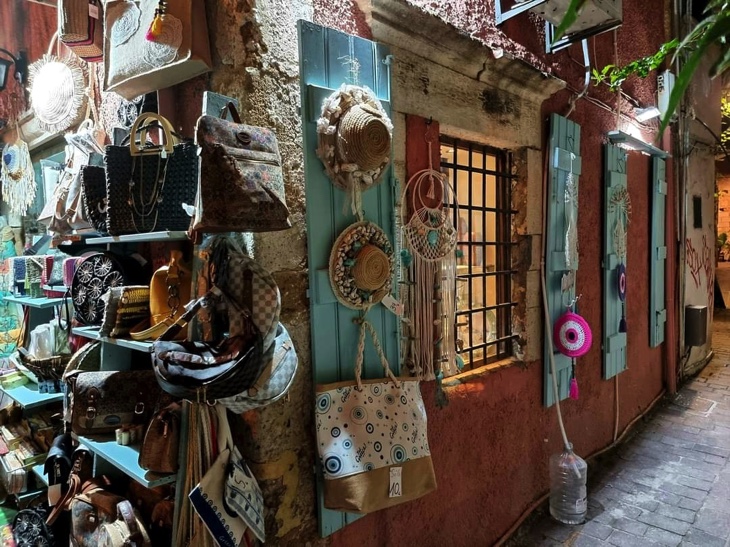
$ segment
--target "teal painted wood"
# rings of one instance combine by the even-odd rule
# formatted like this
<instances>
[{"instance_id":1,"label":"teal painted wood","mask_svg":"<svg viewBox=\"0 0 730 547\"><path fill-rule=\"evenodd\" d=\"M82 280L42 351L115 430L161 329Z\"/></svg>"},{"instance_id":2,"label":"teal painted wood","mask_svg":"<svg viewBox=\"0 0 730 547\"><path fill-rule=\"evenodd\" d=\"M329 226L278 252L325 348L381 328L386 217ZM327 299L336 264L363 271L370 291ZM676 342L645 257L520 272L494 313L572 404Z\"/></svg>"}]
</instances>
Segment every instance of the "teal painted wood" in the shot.
<instances>
[{"instance_id":1,"label":"teal painted wood","mask_svg":"<svg viewBox=\"0 0 730 547\"><path fill-rule=\"evenodd\" d=\"M566 270L565 245L567 224L566 216L565 184L569 171L573 173L576 189L581 171L580 144L580 126L556 114L552 114L550 120L550 156L548 186L548 199L546 244L546 283L549 314L551 319L546 334L552 337L553 326L558 317L566 311L566 305L575 294L575 287L564 294L561 289L561 279ZM555 362L560 399L568 398L571 370L571 359L554 350L553 354ZM544 401L546 406L552 406L555 401L553 392L548 341L544 341ZM572 205L577 209L577 198ZM578 270L578 263L573 267Z\"/></svg>"},{"instance_id":2,"label":"teal painted wood","mask_svg":"<svg viewBox=\"0 0 730 547\"><path fill-rule=\"evenodd\" d=\"M619 217L616 209L611 207L611 196L618 190L625 189L627 185L627 176L626 171L627 159L625 150L608 143L605 147L605 155L606 161L605 168L604 231L604 244L603 273L604 282L603 293L603 375L604 379L612 378L626 369L627 361L627 334L619 332L619 326L622 315L622 304L619 298L617 267L620 261L614 251L614 233ZM628 266L624 260L628 272Z\"/></svg>"},{"instance_id":3,"label":"teal painted wood","mask_svg":"<svg viewBox=\"0 0 730 547\"><path fill-rule=\"evenodd\" d=\"M313 377L316 385L353 379L358 330L353 321L360 313L338 304L330 287L327 269L331 247L339 233L356 220L345 206L347 194L330 183L315 152L317 145L316 121L320 114L323 99L344 83L356 83L370 87L383 103L385 110L390 113L390 76L388 47L301 20L298 25L300 50L301 106L304 140L307 236L308 240L309 284ZM365 218L380 225L391 240L395 241L393 177L389 169L382 184L362 194ZM399 363L398 325L395 316L379 305L368 312L368 319L374 326L391 367L398 373ZM320 534L325 537L357 519L360 515L332 511L324 508L321 471L317 471ZM363 375L368 378L383 378L383 372L372 345L367 343ZM359 61L359 71L355 82L348 59Z\"/></svg>"},{"instance_id":4,"label":"teal painted wood","mask_svg":"<svg viewBox=\"0 0 730 547\"><path fill-rule=\"evenodd\" d=\"M650 347L656 347L663 343L665 339L666 308L665 277L666 250L665 233L666 203L667 186L666 181L666 162L663 158L653 157L652 182L652 193L653 197L652 210L651 256L650 263Z\"/></svg>"}]
</instances>

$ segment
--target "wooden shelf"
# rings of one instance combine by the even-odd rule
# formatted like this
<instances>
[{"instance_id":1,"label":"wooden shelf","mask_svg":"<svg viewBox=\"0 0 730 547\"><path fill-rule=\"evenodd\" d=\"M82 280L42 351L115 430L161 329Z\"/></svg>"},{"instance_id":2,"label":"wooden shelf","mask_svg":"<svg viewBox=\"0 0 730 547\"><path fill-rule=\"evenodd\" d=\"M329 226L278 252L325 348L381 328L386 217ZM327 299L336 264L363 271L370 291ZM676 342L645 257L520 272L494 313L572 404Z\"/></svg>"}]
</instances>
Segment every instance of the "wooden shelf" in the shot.
<instances>
[{"instance_id":1,"label":"wooden shelf","mask_svg":"<svg viewBox=\"0 0 730 547\"><path fill-rule=\"evenodd\" d=\"M49 308L61 305L64 299L63 297L55 298L50 298L44 297L34 298L22 296L16 296L10 295L3 297L5 301L33 308Z\"/></svg>"},{"instance_id":2,"label":"wooden shelf","mask_svg":"<svg viewBox=\"0 0 730 547\"><path fill-rule=\"evenodd\" d=\"M64 396L63 393L40 393L38 390L38 385L30 382L24 385L7 389L0 387L0 390L11 398L19 405L25 409L31 409L55 402L61 402Z\"/></svg>"},{"instance_id":3,"label":"wooden shelf","mask_svg":"<svg viewBox=\"0 0 730 547\"><path fill-rule=\"evenodd\" d=\"M135 340L120 338L113 338L100 336L98 327L76 327L72 329L73 334L86 338L103 342L138 351L150 353L152 349L152 342L135 341Z\"/></svg>"},{"instance_id":4,"label":"wooden shelf","mask_svg":"<svg viewBox=\"0 0 730 547\"><path fill-rule=\"evenodd\" d=\"M116 443L115 439L109 436L101 437L90 437L72 435L91 451L101 458L117 468L131 478L148 488L152 488L158 486L175 482L178 474L164 475L156 474L141 468L138 463L139 453L139 446L124 446Z\"/></svg>"},{"instance_id":5,"label":"wooden shelf","mask_svg":"<svg viewBox=\"0 0 730 547\"><path fill-rule=\"evenodd\" d=\"M165 241L188 240L187 232L183 231L161 231L159 232L154 232L116 236L91 237L86 240L87 244L125 243L161 241Z\"/></svg>"}]
</instances>

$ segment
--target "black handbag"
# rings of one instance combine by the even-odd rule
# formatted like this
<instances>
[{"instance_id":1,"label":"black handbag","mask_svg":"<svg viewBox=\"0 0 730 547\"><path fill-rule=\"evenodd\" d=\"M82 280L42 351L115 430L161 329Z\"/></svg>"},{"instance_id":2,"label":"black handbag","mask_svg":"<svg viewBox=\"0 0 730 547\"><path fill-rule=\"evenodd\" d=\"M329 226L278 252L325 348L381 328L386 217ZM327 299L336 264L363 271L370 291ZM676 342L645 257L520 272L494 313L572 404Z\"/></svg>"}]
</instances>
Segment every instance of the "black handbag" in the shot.
<instances>
[{"instance_id":1,"label":"black handbag","mask_svg":"<svg viewBox=\"0 0 730 547\"><path fill-rule=\"evenodd\" d=\"M95 166L84 166L81 171L82 195L83 205L85 209L87 218L95 230L101 234L107 233L107 213L106 174L104 168Z\"/></svg>"},{"instance_id":2,"label":"black handbag","mask_svg":"<svg viewBox=\"0 0 730 547\"><path fill-rule=\"evenodd\" d=\"M73 441L70 433L66 433L56 437L54 440L46 458L44 466L44 473L47 477L49 486L66 483L71 472L72 467Z\"/></svg>"},{"instance_id":3,"label":"black handbag","mask_svg":"<svg viewBox=\"0 0 730 547\"><path fill-rule=\"evenodd\" d=\"M197 186L199 160L197 154L197 146L191 142L177 142L168 120L154 113L144 113L138 117L132 129L129 146L107 145L105 158L106 168L106 194L108 203L106 221L107 232L112 235L118 235L168 230L175 231L186 231L190 224L190 218L182 204L194 205ZM162 130L164 143L160 145L145 145L148 133L155 128Z\"/></svg>"},{"instance_id":4,"label":"black handbag","mask_svg":"<svg viewBox=\"0 0 730 547\"><path fill-rule=\"evenodd\" d=\"M248 389L255 383L260 374L265 363L262 350L263 342L261 334L254 324L248 312L241 309L247 329L240 334L223 338L219 343L195 342L172 342L185 324L187 324L203 305L208 306L213 305L211 299L222 297L220 291L215 288L187 307L187 311L154 342L152 348L152 363L158 382L164 391L176 397L194 400L208 401L232 396Z\"/></svg>"}]
</instances>

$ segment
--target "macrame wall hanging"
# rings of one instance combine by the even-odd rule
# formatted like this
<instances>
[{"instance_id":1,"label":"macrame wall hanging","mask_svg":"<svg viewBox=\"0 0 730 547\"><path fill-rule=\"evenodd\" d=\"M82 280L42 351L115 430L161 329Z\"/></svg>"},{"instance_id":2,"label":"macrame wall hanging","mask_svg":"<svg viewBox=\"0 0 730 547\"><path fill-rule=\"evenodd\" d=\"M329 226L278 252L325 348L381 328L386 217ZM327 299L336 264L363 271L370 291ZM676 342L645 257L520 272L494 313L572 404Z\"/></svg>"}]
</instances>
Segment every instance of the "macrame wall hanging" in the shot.
<instances>
[{"instance_id":1,"label":"macrame wall hanging","mask_svg":"<svg viewBox=\"0 0 730 547\"><path fill-rule=\"evenodd\" d=\"M407 274L403 291L406 310L406 324L403 355L406 363L412 374L422 380L438 380L437 392L440 404L445 404L445 396L440 384L444 376L452 375L459 372L455 330L456 286L456 249L458 229L450 219L458 207L455 194L444 174L433 169L431 142L426 138L429 148L429 167L414 174L405 186L401 196L401 262Z\"/></svg>"},{"instance_id":2,"label":"macrame wall hanging","mask_svg":"<svg viewBox=\"0 0 730 547\"><path fill-rule=\"evenodd\" d=\"M36 188L34 171L27 144L18 136L15 142L6 144L3 149L0 170L0 175L2 190L2 199L8 204L11 214L22 216L26 215L28 209L34 202L36 195Z\"/></svg>"},{"instance_id":3,"label":"macrame wall hanging","mask_svg":"<svg viewBox=\"0 0 730 547\"><path fill-rule=\"evenodd\" d=\"M616 269L616 278L618 298L621 302L622 311L621 318L619 325L619 332L623 333L627 332L627 324L625 310L626 288L627 284L626 271L627 241L627 231L630 220L631 212L631 203L630 196L625 186L621 186L612 192L608 206L608 212L616 215L616 223L613 232L613 249L618 261L618 265Z\"/></svg>"}]
</instances>

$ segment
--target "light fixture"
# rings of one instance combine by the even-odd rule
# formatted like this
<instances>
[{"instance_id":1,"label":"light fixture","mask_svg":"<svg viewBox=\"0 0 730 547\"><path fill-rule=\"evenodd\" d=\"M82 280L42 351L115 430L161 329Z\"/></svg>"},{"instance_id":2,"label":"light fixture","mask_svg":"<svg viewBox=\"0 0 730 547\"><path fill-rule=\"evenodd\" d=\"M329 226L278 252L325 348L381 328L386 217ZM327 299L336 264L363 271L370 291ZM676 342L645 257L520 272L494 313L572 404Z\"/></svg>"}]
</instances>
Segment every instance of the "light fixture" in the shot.
<instances>
[{"instance_id":1,"label":"light fixture","mask_svg":"<svg viewBox=\"0 0 730 547\"><path fill-rule=\"evenodd\" d=\"M652 119L660 116L661 114L660 110L655 106L650 106L650 107L635 109L635 118L637 121L642 123Z\"/></svg>"},{"instance_id":2,"label":"light fixture","mask_svg":"<svg viewBox=\"0 0 730 547\"><path fill-rule=\"evenodd\" d=\"M20 52L17 57L4 48L0 48L0 53L7 55L11 60L0 58L0 91L2 91L6 88L11 67L15 66L15 79L21 84L23 83L27 72L28 62L25 52Z\"/></svg>"},{"instance_id":3,"label":"light fixture","mask_svg":"<svg viewBox=\"0 0 730 547\"><path fill-rule=\"evenodd\" d=\"M613 131L609 131L607 135L610 142L621 146L626 149L639 151L645 154L662 158L666 158L670 156L669 153L654 146L642 140L622 131L615 130Z\"/></svg>"}]
</instances>

